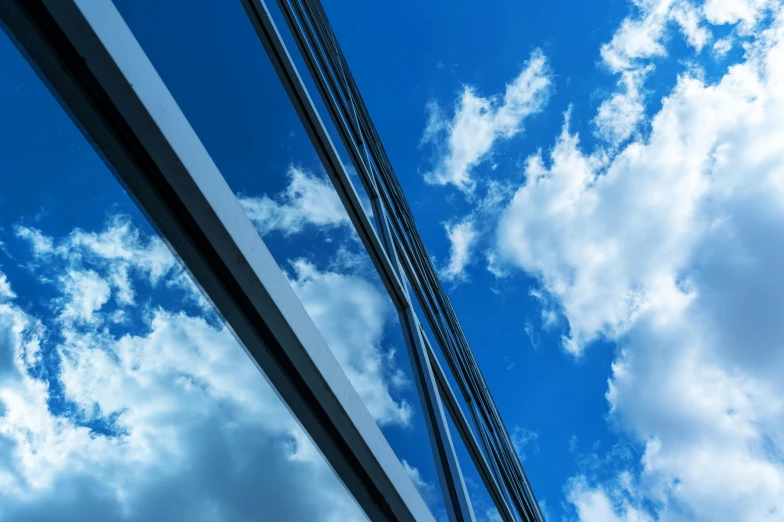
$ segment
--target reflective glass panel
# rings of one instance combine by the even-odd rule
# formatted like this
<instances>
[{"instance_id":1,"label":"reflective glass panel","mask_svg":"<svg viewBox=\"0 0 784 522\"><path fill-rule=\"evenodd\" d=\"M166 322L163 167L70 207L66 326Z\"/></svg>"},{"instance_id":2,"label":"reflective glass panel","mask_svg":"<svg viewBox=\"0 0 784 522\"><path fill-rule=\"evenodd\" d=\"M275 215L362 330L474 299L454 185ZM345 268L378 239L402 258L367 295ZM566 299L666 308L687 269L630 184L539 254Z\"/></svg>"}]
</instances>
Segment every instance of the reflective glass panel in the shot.
<instances>
[{"instance_id":1,"label":"reflective glass panel","mask_svg":"<svg viewBox=\"0 0 784 522\"><path fill-rule=\"evenodd\" d=\"M74 125L7 38L0 33L0 259L0 520L204 521L362 520L366 518L319 452L173 256Z\"/></svg>"},{"instance_id":2,"label":"reflective glass panel","mask_svg":"<svg viewBox=\"0 0 784 522\"><path fill-rule=\"evenodd\" d=\"M179 0L165 3L117 0L116 5L256 227L335 356L433 512L441 510L442 500L429 441L396 311L290 101L240 2L221 3ZM345 165L349 161L334 131L331 137ZM357 177L352 178L367 209L369 204ZM306 80L312 99L321 107L315 88ZM286 36L287 28L276 18L280 32ZM308 72L300 66L300 75L307 80ZM296 57L297 49L290 45L289 52ZM327 113L319 111L326 123Z\"/></svg>"}]
</instances>

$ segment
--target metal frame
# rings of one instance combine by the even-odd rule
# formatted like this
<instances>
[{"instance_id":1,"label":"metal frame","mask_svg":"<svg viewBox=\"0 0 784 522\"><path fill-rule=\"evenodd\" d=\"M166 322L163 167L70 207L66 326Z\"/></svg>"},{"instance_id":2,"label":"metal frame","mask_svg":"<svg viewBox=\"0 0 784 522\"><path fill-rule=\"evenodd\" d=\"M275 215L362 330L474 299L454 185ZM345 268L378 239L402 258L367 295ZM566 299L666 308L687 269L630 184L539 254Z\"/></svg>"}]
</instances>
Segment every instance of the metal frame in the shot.
<instances>
[{"instance_id":1,"label":"metal frame","mask_svg":"<svg viewBox=\"0 0 784 522\"><path fill-rule=\"evenodd\" d=\"M381 240L370 223L370 219L358 201L355 189L289 55L266 6L262 0L242 0L243 5L321 160L383 281L393 282L386 285L397 309L425 421L448 516L452 522L475 521L474 515L451 438L445 413L417 318L413 311L408 291L401 282L404 277L387 222L385 209L380 205L378 192L371 192L370 198L374 214L381 224Z\"/></svg>"},{"instance_id":2,"label":"metal frame","mask_svg":"<svg viewBox=\"0 0 784 522\"><path fill-rule=\"evenodd\" d=\"M249 354L286 403L371 520L434 521L433 516L237 200L113 4L86 0L20 0L0 2L0 19L9 34L123 184L188 269Z\"/></svg>"},{"instance_id":3,"label":"metal frame","mask_svg":"<svg viewBox=\"0 0 784 522\"><path fill-rule=\"evenodd\" d=\"M383 280L401 280L410 284L457 382L479 436L478 444L443 371L416 318L405 319L403 314L414 314L407 292L403 299L387 287L401 314L401 326L408 343L413 372L423 403L432 400L439 404L438 412L426 409L426 421L450 520L474 520L448 430L442 427L443 411L440 398L446 399L449 412L489 493L504 520L541 521L543 517L509 437L450 303L443 290L417 231L411 213L323 9L318 0L276 0L281 12L344 146L373 205L373 214L385 250L383 260L394 259L392 265L377 258L378 250L368 248L368 252ZM243 5L332 180L338 192L352 185L307 94L306 90L277 32L263 0L242 0ZM357 229L364 244L378 244L372 229ZM417 371L425 343L431 368L424 372ZM350 215L363 212L362 208L345 206Z\"/></svg>"},{"instance_id":4,"label":"metal frame","mask_svg":"<svg viewBox=\"0 0 784 522\"><path fill-rule=\"evenodd\" d=\"M221 175L118 12L109 1L73 0L0 0L0 22L191 274L371 520L434 521L432 515ZM445 415L449 414L503 520L543 521L541 512L484 380L413 222L413 217L319 0L277 0L284 19L373 206L373 221L367 214L263 0L240 0L333 183L346 210L397 309L425 419L447 513L452 522L475 520ZM413 308L409 287L415 295L468 408L468 420Z\"/></svg>"}]
</instances>

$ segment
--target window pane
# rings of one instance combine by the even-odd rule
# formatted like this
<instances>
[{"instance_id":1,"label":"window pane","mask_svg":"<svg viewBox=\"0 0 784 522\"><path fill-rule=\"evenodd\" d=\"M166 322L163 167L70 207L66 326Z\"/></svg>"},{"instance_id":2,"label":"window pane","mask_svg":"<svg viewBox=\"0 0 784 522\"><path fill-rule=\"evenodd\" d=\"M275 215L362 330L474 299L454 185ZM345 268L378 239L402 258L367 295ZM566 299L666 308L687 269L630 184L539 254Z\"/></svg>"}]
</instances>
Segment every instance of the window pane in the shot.
<instances>
[{"instance_id":1,"label":"window pane","mask_svg":"<svg viewBox=\"0 0 784 522\"><path fill-rule=\"evenodd\" d=\"M347 215L241 4L180 0L164 3L120 0L115 3L141 45L245 209L370 412L434 513L441 513L443 504L429 441L396 311ZM304 67L299 68L315 102L321 105ZM345 163L349 160L334 132L331 137ZM357 178L353 180L367 208L369 204ZM286 26L278 23L279 30L286 36ZM296 56L296 48L289 44L289 51ZM321 110L322 119L328 120L326 111Z\"/></svg>"},{"instance_id":2,"label":"window pane","mask_svg":"<svg viewBox=\"0 0 784 522\"><path fill-rule=\"evenodd\" d=\"M362 520L366 518L302 429L98 157L4 34L0 34L0 172L3 185L0 194L0 520L200 521L311 520Z\"/></svg>"}]
</instances>

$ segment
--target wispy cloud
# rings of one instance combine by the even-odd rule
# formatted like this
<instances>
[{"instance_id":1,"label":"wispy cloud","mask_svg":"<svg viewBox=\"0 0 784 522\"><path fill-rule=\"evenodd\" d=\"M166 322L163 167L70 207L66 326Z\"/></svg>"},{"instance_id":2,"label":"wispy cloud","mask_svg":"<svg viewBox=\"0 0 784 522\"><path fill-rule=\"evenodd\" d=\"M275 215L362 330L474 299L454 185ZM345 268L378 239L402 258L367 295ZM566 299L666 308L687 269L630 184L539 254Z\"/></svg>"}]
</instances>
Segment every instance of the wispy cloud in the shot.
<instances>
[{"instance_id":1,"label":"wispy cloud","mask_svg":"<svg viewBox=\"0 0 784 522\"><path fill-rule=\"evenodd\" d=\"M422 478L420 470L403 459L401 462L407 474L419 492L428 503L434 503L436 500L437 491L435 485L427 481Z\"/></svg>"},{"instance_id":2,"label":"wispy cloud","mask_svg":"<svg viewBox=\"0 0 784 522\"><path fill-rule=\"evenodd\" d=\"M324 177L320 177L305 169L290 166L287 173L289 182L285 190L274 198L266 196L240 196L240 202L261 235L266 235L275 230L287 235L300 232L308 225L331 228L343 225L350 225L350 220L341 202L330 181Z\"/></svg>"},{"instance_id":3,"label":"wispy cloud","mask_svg":"<svg viewBox=\"0 0 784 522\"><path fill-rule=\"evenodd\" d=\"M507 85L503 96L482 97L473 87L465 86L456 106L452 117L446 116L436 102L428 103L428 121L422 139L422 145L431 144L436 152L436 166L425 174L425 182L437 185L452 185L466 193L472 193L476 183L471 170L485 160L498 140L510 139L522 131L525 118L542 110L548 99L551 91L551 80L549 66L543 53L537 49L524 65L519 75Z\"/></svg>"},{"instance_id":4,"label":"wispy cloud","mask_svg":"<svg viewBox=\"0 0 784 522\"><path fill-rule=\"evenodd\" d=\"M644 95L642 89L645 78L652 70L652 66L622 72L618 81L619 90L612 94L610 98L603 101L599 107L594 122L596 128L595 135L612 145L617 146L626 141L633 134L645 117Z\"/></svg>"},{"instance_id":5,"label":"wispy cloud","mask_svg":"<svg viewBox=\"0 0 784 522\"><path fill-rule=\"evenodd\" d=\"M449 263L439 271L441 275L446 281L464 281L466 278L465 268L471 260L473 246L477 236L473 221L469 218L457 223L445 223L444 225L450 245Z\"/></svg>"},{"instance_id":6,"label":"wispy cloud","mask_svg":"<svg viewBox=\"0 0 784 522\"><path fill-rule=\"evenodd\" d=\"M521 460L526 460L526 451L538 453L539 449L538 445L536 443L539 438L539 433L535 431L521 427L516 425L512 428L511 437L514 448Z\"/></svg>"}]
</instances>

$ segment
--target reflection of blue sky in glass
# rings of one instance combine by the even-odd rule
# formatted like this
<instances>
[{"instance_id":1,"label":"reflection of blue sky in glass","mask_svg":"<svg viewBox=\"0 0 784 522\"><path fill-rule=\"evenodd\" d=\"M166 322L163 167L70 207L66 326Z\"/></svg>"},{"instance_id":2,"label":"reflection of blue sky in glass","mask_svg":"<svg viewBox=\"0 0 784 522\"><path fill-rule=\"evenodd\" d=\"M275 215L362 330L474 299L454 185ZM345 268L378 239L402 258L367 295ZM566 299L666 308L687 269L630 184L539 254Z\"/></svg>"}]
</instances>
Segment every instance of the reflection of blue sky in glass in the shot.
<instances>
[{"instance_id":1,"label":"reflection of blue sky in glass","mask_svg":"<svg viewBox=\"0 0 784 522\"><path fill-rule=\"evenodd\" d=\"M260 513L272 520L364 520L362 513L259 372L84 139L4 35L0 39L0 60L4 69L2 147L4 185L0 270L0 518L7 520L257 520Z\"/></svg>"},{"instance_id":2,"label":"reflection of blue sky in glass","mask_svg":"<svg viewBox=\"0 0 784 522\"><path fill-rule=\"evenodd\" d=\"M781 332L781 272L783 103L781 2L757 0L510 2L481 6L463 2L325 2L325 6L410 203L425 242L448 283L447 289L537 494L551 520L778 520L784 496ZM436 479L412 383L395 314L353 234L239 2L118 2L118 7L209 152L347 368L399 457L405 459L435 513L440 513ZM0 39L0 272L5 331L23 314L44 321L39 357L26 362L37 380L48 384L48 411L82 427L86 437L117 439L129 434L128 410L83 408L67 391L58 347L67 342L60 332L68 323L100 351L123 335L149 337L157 308L199 319L184 333L209 335L220 346L219 323L203 311L133 205L8 42ZM91 253L88 239L124 227L140 235L113 236L139 250L130 260ZM19 451L0 434L0 516L8 503L5 486L19 480L9 463ZM459 454L480 519L493 520L475 473L460 447ZM241 415L235 399L206 404L182 421ZM8 405L10 361L0 350L0 392ZM232 440L227 432L197 431L193 444ZM138 495L161 483L132 468ZM181 486L188 489L210 474L199 468ZM52 240L51 253L42 239L35 257L33 228ZM288 427L254 425L274 440ZM78 495L91 483L75 481L64 493ZM195 394L207 384L192 378L186 385ZM77 289L84 294L79 307L67 307ZM326 298L335 287L346 291L338 301ZM332 318L353 309L350 324ZM94 476L105 477L114 462L106 462ZM123 292L125 265L133 294ZM66 520L85 512L58 510ZM203 379L220 379L220 365ZM195 365L210 353L188 359Z\"/></svg>"}]
</instances>

